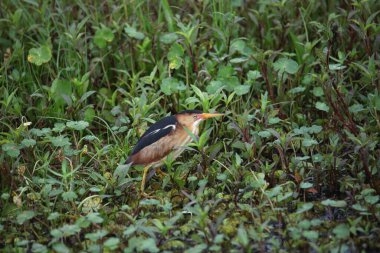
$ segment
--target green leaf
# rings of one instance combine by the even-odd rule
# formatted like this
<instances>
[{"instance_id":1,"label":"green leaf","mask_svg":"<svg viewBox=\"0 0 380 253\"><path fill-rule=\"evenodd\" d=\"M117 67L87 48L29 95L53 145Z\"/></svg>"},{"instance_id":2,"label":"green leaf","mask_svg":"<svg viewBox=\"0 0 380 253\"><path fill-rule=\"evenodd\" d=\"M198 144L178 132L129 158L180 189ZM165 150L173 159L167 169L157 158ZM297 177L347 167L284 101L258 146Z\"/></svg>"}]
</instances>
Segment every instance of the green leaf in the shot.
<instances>
[{"instance_id":1,"label":"green leaf","mask_svg":"<svg viewBox=\"0 0 380 253\"><path fill-rule=\"evenodd\" d=\"M48 252L48 250L46 246L39 243L35 243L37 242L33 243L32 247L31 252L36 253L44 253Z\"/></svg>"},{"instance_id":2,"label":"green leaf","mask_svg":"<svg viewBox=\"0 0 380 253\"><path fill-rule=\"evenodd\" d=\"M99 230L95 232L91 233L87 233L85 236L85 238L95 242L96 241L101 239L108 234L108 231L107 231L103 229Z\"/></svg>"},{"instance_id":3,"label":"green leaf","mask_svg":"<svg viewBox=\"0 0 380 253\"><path fill-rule=\"evenodd\" d=\"M188 249L183 252L185 253L200 253L205 252L206 248L207 250L207 245L204 243L200 244L199 244L193 247L189 248Z\"/></svg>"},{"instance_id":4,"label":"green leaf","mask_svg":"<svg viewBox=\"0 0 380 253\"><path fill-rule=\"evenodd\" d=\"M338 225L333 229L333 233L335 234L338 239L347 239L349 237L350 233L348 225L344 224L340 224Z\"/></svg>"},{"instance_id":5,"label":"green leaf","mask_svg":"<svg viewBox=\"0 0 380 253\"><path fill-rule=\"evenodd\" d=\"M270 119L269 117L268 124L272 125L275 124L276 124L282 121L281 120L281 119L277 117L271 117Z\"/></svg>"},{"instance_id":6,"label":"green leaf","mask_svg":"<svg viewBox=\"0 0 380 253\"><path fill-rule=\"evenodd\" d=\"M63 226L57 229L54 229L50 231L50 233L53 237L58 239L61 238L71 236L76 234L80 232L81 230L81 229L78 225L74 224L64 224Z\"/></svg>"},{"instance_id":7,"label":"green leaf","mask_svg":"<svg viewBox=\"0 0 380 253\"><path fill-rule=\"evenodd\" d=\"M160 41L165 44L171 44L178 39L178 35L175 33L167 33L161 36L160 37Z\"/></svg>"},{"instance_id":8,"label":"green leaf","mask_svg":"<svg viewBox=\"0 0 380 253\"><path fill-rule=\"evenodd\" d=\"M146 37L145 36L142 32L137 31L136 28L132 27L131 27L127 25L124 29L124 30L127 34L130 37L138 40L142 40Z\"/></svg>"},{"instance_id":9,"label":"green leaf","mask_svg":"<svg viewBox=\"0 0 380 253\"><path fill-rule=\"evenodd\" d=\"M16 219L18 224L22 225L22 224L36 216L36 213L34 211L28 210L26 211L24 211L18 215L17 215Z\"/></svg>"},{"instance_id":10,"label":"green leaf","mask_svg":"<svg viewBox=\"0 0 380 253\"><path fill-rule=\"evenodd\" d=\"M323 96L324 94L323 88L321 87L314 87L312 92L314 96L319 97Z\"/></svg>"},{"instance_id":11,"label":"green leaf","mask_svg":"<svg viewBox=\"0 0 380 253\"><path fill-rule=\"evenodd\" d=\"M62 193L62 197L64 201L72 201L78 198L78 196L75 192L71 191L66 192Z\"/></svg>"},{"instance_id":12,"label":"green leaf","mask_svg":"<svg viewBox=\"0 0 380 253\"><path fill-rule=\"evenodd\" d=\"M239 242L244 246L244 247L248 245L249 241L248 235L246 230L243 225L240 225L237 234Z\"/></svg>"},{"instance_id":13,"label":"green leaf","mask_svg":"<svg viewBox=\"0 0 380 253\"><path fill-rule=\"evenodd\" d=\"M34 147L32 146L36 145L36 141L33 139L24 139L21 143L22 146L25 147Z\"/></svg>"},{"instance_id":14,"label":"green leaf","mask_svg":"<svg viewBox=\"0 0 380 253\"><path fill-rule=\"evenodd\" d=\"M359 104L355 104L349 107L349 111L352 113L357 113L365 110L363 106L364 105Z\"/></svg>"},{"instance_id":15,"label":"green leaf","mask_svg":"<svg viewBox=\"0 0 380 253\"><path fill-rule=\"evenodd\" d=\"M107 44L108 43L112 42L114 38L114 35L111 29L104 26L97 30L93 39L95 44L100 48L105 48Z\"/></svg>"},{"instance_id":16,"label":"green leaf","mask_svg":"<svg viewBox=\"0 0 380 253\"><path fill-rule=\"evenodd\" d=\"M246 85L241 85L234 87L234 90L237 95L240 96L244 95L249 93L251 85L245 84Z\"/></svg>"},{"instance_id":17,"label":"green leaf","mask_svg":"<svg viewBox=\"0 0 380 253\"><path fill-rule=\"evenodd\" d=\"M71 102L71 98L73 91L72 85L70 81L58 79L55 79L52 84L51 88L52 98L56 103L61 104L70 104Z\"/></svg>"},{"instance_id":18,"label":"green leaf","mask_svg":"<svg viewBox=\"0 0 380 253\"><path fill-rule=\"evenodd\" d=\"M333 71L336 70L341 70L346 68L347 67L339 63L337 64L329 64L329 69Z\"/></svg>"},{"instance_id":19,"label":"green leaf","mask_svg":"<svg viewBox=\"0 0 380 253\"><path fill-rule=\"evenodd\" d=\"M306 88L304 87L298 86L300 87L291 88L293 89L289 90L289 93L292 94L303 93L301 92L305 91Z\"/></svg>"},{"instance_id":20,"label":"green leaf","mask_svg":"<svg viewBox=\"0 0 380 253\"><path fill-rule=\"evenodd\" d=\"M99 224L103 222L104 220L100 215L99 213L92 212L88 214L87 214L86 218L92 223L96 223Z\"/></svg>"},{"instance_id":21,"label":"green leaf","mask_svg":"<svg viewBox=\"0 0 380 253\"><path fill-rule=\"evenodd\" d=\"M337 207L346 207L347 205L346 201L342 200L337 200L337 201L335 200L327 199L323 201L322 200L321 204L326 206Z\"/></svg>"},{"instance_id":22,"label":"green leaf","mask_svg":"<svg viewBox=\"0 0 380 253\"><path fill-rule=\"evenodd\" d=\"M261 74L259 71L255 70L254 71L250 70L247 75L248 80L253 81L251 80L255 80L263 76Z\"/></svg>"},{"instance_id":23,"label":"green leaf","mask_svg":"<svg viewBox=\"0 0 380 253\"><path fill-rule=\"evenodd\" d=\"M267 138L271 136L272 135L271 132L265 130L263 131L258 132L258 135L263 138Z\"/></svg>"},{"instance_id":24,"label":"green leaf","mask_svg":"<svg viewBox=\"0 0 380 253\"><path fill-rule=\"evenodd\" d=\"M176 92L187 89L186 88L186 87L182 81L178 81L178 80L172 77L168 77L170 78L164 78L166 79L162 80L161 87L160 87L162 92L166 95L170 95Z\"/></svg>"},{"instance_id":25,"label":"green leaf","mask_svg":"<svg viewBox=\"0 0 380 253\"><path fill-rule=\"evenodd\" d=\"M380 196L379 198L379 195L371 196L373 195L367 195L369 196L365 196L365 200L368 204L372 205L376 204L379 200Z\"/></svg>"},{"instance_id":26,"label":"green leaf","mask_svg":"<svg viewBox=\"0 0 380 253\"><path fill-rule=\"evenodd\" d=\"M62 147L71 145L71 144L68 137L60 136L56 136L58 137L49 137L49 140L52 142L53 146L58 147Z\"/></svg>"},{"instance_id":27,"label":"green leaf","mask_svg":"<svg viewBox=\"0 0 380 253\"><path fill-rule=\"evenodd\" d=\"M309 182L301 182L300 187L300 188L305 189L307 189L313 187L313 184Z\"/></svg>"},{"instance_id":28,"label":"green leaf","mask_svg":"<svg viewBox=\"0 0 380 253\"><path fill-rule=\"evenodd\" d=\"M66 123L66 126L69 128L79 131L86 129L89 125L89 123L85 121L81 121L83 120L79 121L70 121Z\"/></svg>"},{"instance_id":29,"label":"green leaf","mask_svg":"<svg viewBox=\"0 0 380 253\"><path fill-rule=\"evenodd\" d=\"M311 125L313 126L309 127L308 132L311 134L315 133L316 134L321 132L322 130L322 126L316 125Z\"/></svg>"},{"instance_id":30,"label":"green leaf","mask_svg":"<svg viewBox=\"0 0 380 253\"><path fill-rule=\"evenodd\" d=\"M274 69L280 73L284 73L285 72L289 74L294 74L298 72L299 66L297 62L291 59L285 58L281 58L274 62L273 65Z\"/></svg>"},{"instance_id":31,"label":"green leaf","mask_svg":"<svg viewBox=\"0 0 380 253\"><path fill-rule=\"evenodd\" d=\"M299 214L304 212L308 211L313 208L314 204L313 206L313 203L309 202L305 203L304 203L299 207L298 208L296 212L297 213Z\"/></svg>"},{"instance_id":32,"label":"green leaf","mask_svg":"<svg viewBox=\"0 0 380 253\"><path fill-rule=\"evenodd\" d=\"M38 48L31 48L27 57L27 60L32 63L38 66L39 66L50 61L52 55L50 47L46 46L42 46Z\"/></svg>"},{"instance_id":33,"label":"green leaf","mask_svg":"<svg viewBox=\"0 0 380 253\"><path fill-rule=\"evenodd\" d=\"M304 231L303 230L302 235L309 240L317 240L319 237L319 233L318 231L314 231L310 230L311 231Z\"/></svg>"},{"instance_id":34,"label":"green leaf","mask_svg":"<svg viewBox=\"0 0 380 253\"><path fill-rule=\"evenodd\" d=\"M315 107L319 110L327 112L329 111L329 109L328 105L324 104L326 103L320 102L316 102L316 103Z\"/></svg>"},{"instance_id":35,"label":"green leaf","mask_svg":"<svg viewBox=\"0 0 380 253\"><path fill-rule=\"evenodd\" d=\"M52 130L55 132L58 132L59 133L63 131L66 127L67 126L63 123L56 123L55 122L54 127Z\"/></svg>"},{"instance_id":36,"label":"green leaf","mask_svg":"<svg viewBox=\"0 0 380 253\"><path fill-rule=\"evenodd\" d=\"M217 80L212 80L214 81L211 81L209 85L206 88L206 92L207 90L208 94L214 94L220 89L223 87L224 87L224 85L221 81Z\"/></svg>"},{"instance_id":37,"label":"green leaf","mask_svg":"<svg viewBox=\"0 0 380 253\"><path fill-rule=\"evenodd\" d=\"M314 145L317 145L318 143L317 141L313 139L306 138L302 141L302 145L305 147L310 147Z\"/></svg>"},{"instance_id":38,"label":"green leaf","mask_svg":"<svg viewBox=\"0 0 380 253\"><path fill-rule=\"evenodd\" d=\"M120 239L116 237L110 237L112 238L108 238L104 243L104 246L109 249L112 250L118 249L117 248L120 242Z\"/></svg>"},{"instance_id":39,"label":"green leaf","mask_svg":"<svg viewBox=\"0 0 380 253\"><path fill-rule=\"evenodd\" d=\"M39 137L44 136L49 136L51 134L51 130L50 128L46 128L38 129L34 128L30 130L30 132L31 134Z\"/></svg>"},{"instance_id":40,"label":"green leaf","mask_svg":"<svg viewBox=\"0 0 380 253\"><path fill-rule=\"evenodd\" d=\"M20 149L18 145L14 143L6 143L2 145L2 150L8 155L15 158L19 156L20 154Z\"/></svg>"},{"instance_id":41,"label":"green leaf","mask_svg":"<svg viewBox=\"0 0 380 253\"><path fill-rule=\"evenodd\" d=\"M52 212L54 213L50 213L47 219L50 221L52 221L58 219L60 217L60 213L56 212Z\"/></svg>"},{"instance_id":42,"label":"green leaf","mask_svg":"<svg viewBox=\"0 0 380 253\"><path fill-rule=\"evenodd\" d=\"M56 244L52 244L54 245L52 246L55 252L60 253L69 253L72 251L63 243L54 243Z\"/></svg>"},{"instance_id":43,"label":"green leaf","mask_svg":"<svg viewBox=\"0 0 380 253\"><path fill-rule=\"evenodd\" d=\"M352 204L352 208L358 211L363 212L364 212L368 211L368 209L360 204L358 203L353 205Z\"/></svg>"},{"instance_id":44,"label":"green leaf","mask_svg":"<svg viewBox=\"0 0 380 253\"><path fill-rule=\"evenodd\" d=\"M171 47L169 51L167 56L169 63L169 68L172 69L178 69L182 66L183 62L184 49L182 47L179 43L174 43Z\"/></svg>"}]
</instances>

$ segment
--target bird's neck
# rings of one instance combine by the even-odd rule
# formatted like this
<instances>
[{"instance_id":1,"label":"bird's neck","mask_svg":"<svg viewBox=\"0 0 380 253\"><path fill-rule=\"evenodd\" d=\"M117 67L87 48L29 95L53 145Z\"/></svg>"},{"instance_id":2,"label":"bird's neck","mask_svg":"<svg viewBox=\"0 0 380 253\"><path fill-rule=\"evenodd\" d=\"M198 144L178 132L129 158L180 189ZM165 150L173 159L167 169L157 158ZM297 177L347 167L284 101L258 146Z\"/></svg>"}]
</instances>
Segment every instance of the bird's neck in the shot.
<instances>
[{"instance_id":1,"label":"bird's neck","mask_svg":"<svg viewBox=\"0 0 380 253\"><path fill-rule=\"evenodd\" d=\"M199 125L197 124L188 125L182 124L184 125L180 124L183 129L187 129L189 131L193 134L197 136L199 132Z\"/></svg>"}]
</instances>

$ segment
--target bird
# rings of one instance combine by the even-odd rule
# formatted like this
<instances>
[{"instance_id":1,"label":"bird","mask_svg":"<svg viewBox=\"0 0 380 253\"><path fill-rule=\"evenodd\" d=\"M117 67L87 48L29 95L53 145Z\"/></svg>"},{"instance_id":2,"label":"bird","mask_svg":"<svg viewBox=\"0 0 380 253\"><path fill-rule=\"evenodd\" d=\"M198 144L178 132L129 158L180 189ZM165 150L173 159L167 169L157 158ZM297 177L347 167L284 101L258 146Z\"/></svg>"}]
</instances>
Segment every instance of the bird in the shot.
<instances>
[{"instance_id":1,"label":"bird","mask_svg":"<svg viewBox=\"0 0 380 253\"><path fill-rule=\"evenodd\" d=\"M193 140L193 136L197 136L199 132L199 124L203 121L210 118L221 116L224 114L219 113L204 113L199 110L184 110L174 115L168 116L163 118L152 125L148 129L141 137L136 144L126 162L129 166L139 165L143 165L144 167L140 190L144 194L147 173L151 168L156 169L163 165L167 157L171 155L173 160L177 158L185 149L186 145Z\"/></svg>"}]
</instances>

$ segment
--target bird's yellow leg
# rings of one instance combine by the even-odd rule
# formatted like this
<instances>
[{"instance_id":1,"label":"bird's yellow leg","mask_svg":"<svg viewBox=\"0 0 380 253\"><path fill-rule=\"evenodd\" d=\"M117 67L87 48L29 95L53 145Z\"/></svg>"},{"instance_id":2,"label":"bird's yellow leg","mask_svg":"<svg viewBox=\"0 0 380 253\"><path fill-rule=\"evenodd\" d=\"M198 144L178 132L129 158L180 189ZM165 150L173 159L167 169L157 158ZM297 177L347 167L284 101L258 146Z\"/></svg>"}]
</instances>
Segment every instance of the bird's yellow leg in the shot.
<instances>
[{"instance_id":1,"label":"bird's yellow leg","mask_svg":"<svg viewBox=\"0 0 380 253\"><path fill-rule=\"evenodd\" d=\"M159 168L157 168L156 171L157 174L162 178L166 176L168 174L164 172Z\"/></svg>"},{"instance_id":2,"label":"bird's yellow leg","mask_svg":"<svg viewBox=\"0 0 380 253\"><path fill-rule=\"evenodd\" d=\"M144 193L146 180L146 177L149 170L150 166L145 166L147 167L144 167L143 175L141 185L140 187L141 193Z\"/></svg>"}]
</instances>

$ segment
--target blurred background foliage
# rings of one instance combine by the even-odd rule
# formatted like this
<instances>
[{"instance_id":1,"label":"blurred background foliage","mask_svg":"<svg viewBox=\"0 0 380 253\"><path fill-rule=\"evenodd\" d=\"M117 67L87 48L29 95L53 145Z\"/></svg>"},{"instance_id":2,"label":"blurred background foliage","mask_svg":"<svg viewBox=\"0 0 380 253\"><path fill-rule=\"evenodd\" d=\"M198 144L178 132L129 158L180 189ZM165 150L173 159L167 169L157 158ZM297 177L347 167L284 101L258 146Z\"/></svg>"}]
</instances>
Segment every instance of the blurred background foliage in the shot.
<instances>
[{"instance_id":1,"label":"blurred background foliage","mask_svg":"<svg viewBox=\"0 0 380 253\"><path fill-rule=\"evenodd\" d=\"M241 252L290 251L339 252L376 251L380 249L380 194L380 166L379 131L380 127L379 62L380 29L379 24L380 1L321 1L313 0L253 1L235 0L171 1L131 0L63 1L15 0L0 2L0 251L63 252L77 251L172 252ZM123 164L137 140L150 124L162 117L185 109L198 109L208 112L225 112L224 120L205 122L201 136L178 161L167 161L165 168L168 175L161 179L153 175L147 190L153 199L137 198L142 168L130 168Z\"/></svg>"}]
</instances>

